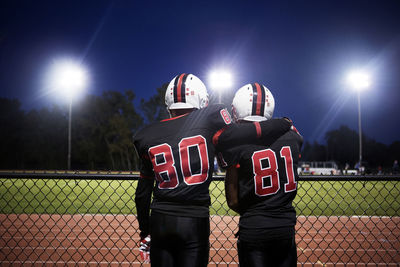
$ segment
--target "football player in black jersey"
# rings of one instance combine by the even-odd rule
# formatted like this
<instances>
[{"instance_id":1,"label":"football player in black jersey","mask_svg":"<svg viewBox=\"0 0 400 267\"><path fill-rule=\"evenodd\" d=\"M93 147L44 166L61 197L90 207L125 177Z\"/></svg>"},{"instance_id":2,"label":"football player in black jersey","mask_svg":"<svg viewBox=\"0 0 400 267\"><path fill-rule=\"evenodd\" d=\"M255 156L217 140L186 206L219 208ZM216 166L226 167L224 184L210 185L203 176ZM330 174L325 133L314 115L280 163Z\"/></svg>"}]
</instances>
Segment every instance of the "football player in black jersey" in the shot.
<instances>
[{"instance_id":1,"label":"football player in black jersey","mask_svg":"<svg viewBox=\"0 0 400 267\"><path fill-rule=\"evenodd\" d=\"M297 167L303 139L294 127L270 145L244 145L226 150L222 153L227 169L225 185L227 201L230 208L240 213L238 240L238 250L240 266L244 267L281 266L297 266L297 256L295 238L296 213L292 203L297 191ZM235 95L232 105L232 111L234 120L242 124L257 121L267 121L271 119L274 110L275 102L271 92L264 86L258 83L242 86Z\"/></svg>"},{"instance_id":2,"label":"football player in black jersey","mask_svg":"<svg viewBox=\"0 0 400 267\"><path fill-rule=\"evenodd\" d=\"M135 197L141 240L141 255L146 257L151 236L150 257L152 266L207 266L209 254L209 236L210 232L209 217L210 198L208 189L212 176L216 148L225 149L231 145L249 140L271 143L290 129L291 125L288 121L281 119L271 120L270 122L245 125L232 124L230 115L222 105L208 105L208 96L206 88L199 78L191 74L182 74L175 77L170 83L166 91L165 100L171 118L148 126L138 132L134 138L135 147L141 160L140 175ZM149 214L151 197L152 193L151 216Z\"/></svg>"}]
</instances>

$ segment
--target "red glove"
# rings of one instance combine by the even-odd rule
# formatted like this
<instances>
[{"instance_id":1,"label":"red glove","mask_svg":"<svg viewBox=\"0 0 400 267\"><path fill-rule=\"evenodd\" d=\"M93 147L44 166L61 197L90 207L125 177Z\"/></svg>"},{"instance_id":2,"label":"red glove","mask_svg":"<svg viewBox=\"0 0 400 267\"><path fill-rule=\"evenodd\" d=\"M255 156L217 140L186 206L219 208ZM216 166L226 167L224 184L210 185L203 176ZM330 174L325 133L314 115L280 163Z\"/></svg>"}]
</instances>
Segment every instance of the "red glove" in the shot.
<instances>
[{"instance_id":1,"label":"red glove","mask_svg":"<svg viewBox=\"0 0 400 267\"><path fill-rule=\"evenodd\" d=\"M150 263L150 246L151 240L150 235L149 235L140 241L140 246L139 248L141 259L144 263Z\"/></svg>"}]
</instances>

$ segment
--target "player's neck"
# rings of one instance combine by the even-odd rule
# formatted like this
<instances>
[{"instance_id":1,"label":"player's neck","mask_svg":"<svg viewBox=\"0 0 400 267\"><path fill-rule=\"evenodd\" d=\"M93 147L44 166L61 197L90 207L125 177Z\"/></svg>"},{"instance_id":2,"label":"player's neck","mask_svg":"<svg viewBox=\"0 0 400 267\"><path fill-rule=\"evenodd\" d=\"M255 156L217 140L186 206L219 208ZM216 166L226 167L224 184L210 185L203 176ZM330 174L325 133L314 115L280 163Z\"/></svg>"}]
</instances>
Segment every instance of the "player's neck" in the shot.
<instances>
[{"instance_id":1,"label":"player's neck","mask_svg":"<svg viewBox=\"0 0 400 267\"><path fill-rule=\"evenodd\" d=\"M177 109L169 110L170 112L171 118L187 114L195 110L197 110L193 108L191 109Z\"/></svg>"},{"instance_id":2,"label":"player's neck","mask_svg":"<svg viewBox=\"0 0 400 267\"><path fill-rule=\"evenodd\" d=\"M239 120L235 122L237 123L246 124L253 123L253 121Z\"/></svg>"}]
</instances>

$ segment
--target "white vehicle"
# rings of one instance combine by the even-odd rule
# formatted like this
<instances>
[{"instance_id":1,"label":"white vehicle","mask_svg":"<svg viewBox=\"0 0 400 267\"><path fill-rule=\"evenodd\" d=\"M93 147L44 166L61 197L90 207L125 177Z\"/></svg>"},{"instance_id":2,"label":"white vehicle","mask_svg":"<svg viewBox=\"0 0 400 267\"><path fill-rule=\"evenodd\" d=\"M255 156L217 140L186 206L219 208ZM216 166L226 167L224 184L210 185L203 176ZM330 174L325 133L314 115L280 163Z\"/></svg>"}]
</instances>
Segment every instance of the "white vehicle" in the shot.
<instances>
[{"instance_id":1,"label":"white vehicle","mask_svg":"<svg viewBox=\"0 0 400 267\"><path fill-rule=\"evenodd\" d=\"M333 175L340 174L337 164L333 161L325 161L323 162L299 162L298 169L298 174L309 175Z\"/></svg>"}]
</instances>

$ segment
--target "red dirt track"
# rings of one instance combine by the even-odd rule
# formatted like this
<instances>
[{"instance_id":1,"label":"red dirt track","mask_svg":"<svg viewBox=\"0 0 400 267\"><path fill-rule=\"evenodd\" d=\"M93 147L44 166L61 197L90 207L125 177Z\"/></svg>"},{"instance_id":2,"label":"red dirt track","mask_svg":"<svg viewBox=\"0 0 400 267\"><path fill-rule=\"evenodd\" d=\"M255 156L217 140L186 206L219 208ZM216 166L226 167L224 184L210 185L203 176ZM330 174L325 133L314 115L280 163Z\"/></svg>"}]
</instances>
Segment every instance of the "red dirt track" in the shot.
<instances>
[{"instance_id":1,"label":"red dirt track","mask_svg":"<svg viewBox=\"0 0 400 267\"><path fill-rule=\"evenodd\" d=\"M0 214L0 266L141 266L138 250L138 227L135 215L54 215ZM297 232L296 238L298 249L298 266L400 266L400 217L351 217L299 216L296 228ZM233 235L237 228L238 217L222 216L211 216L210 253L210 266L237 266L236 240Z\"/></svg>"}]
</instances>

